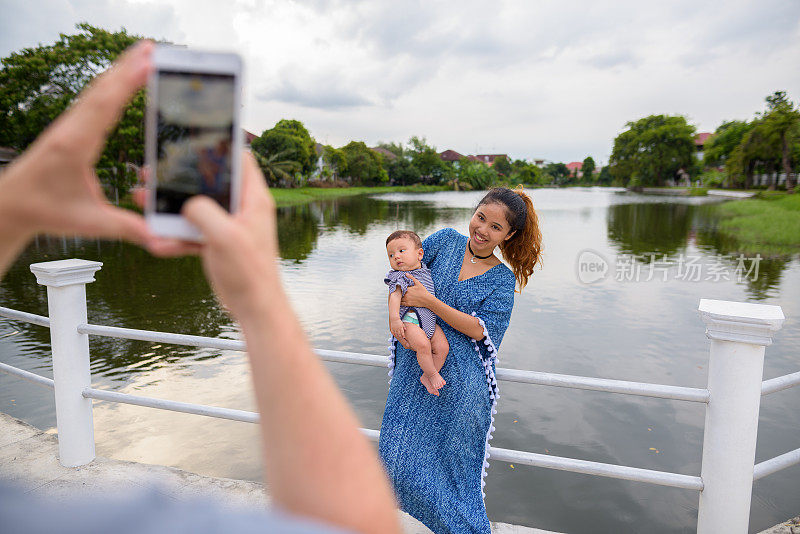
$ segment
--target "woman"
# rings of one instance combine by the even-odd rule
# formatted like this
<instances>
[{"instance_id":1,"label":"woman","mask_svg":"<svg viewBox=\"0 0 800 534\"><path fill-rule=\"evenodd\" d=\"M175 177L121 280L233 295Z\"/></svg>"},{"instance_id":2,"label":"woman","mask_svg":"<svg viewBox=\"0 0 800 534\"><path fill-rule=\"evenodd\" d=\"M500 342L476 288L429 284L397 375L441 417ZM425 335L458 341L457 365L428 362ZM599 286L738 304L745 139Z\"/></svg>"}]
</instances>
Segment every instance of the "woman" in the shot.
<instances>
[{"instance_id":1,"label":"woman","mask_svg":"<svg viewBox=\"0 0 800 534\"><path fill-rule=\"evenodd\" d=\"M402 508L437 533L490 533L483 492L488 457L487 452L498 395L494 371L498 348L509 323L517 283L522 290L541 257L541 232L531 200L520 188L516 190L504 188L491 189L480 202L469 223L469 236L465 237L452 229L439 230L424 241L424 263L430 268L436 287L436 297L416 283L408 289L402 301L403 305L427 307L437 315L451 348L440 373L447 383L438 396L428 394L420 382L417 361L404 338L392 343L391 381L380 434L379 453L392 480ZM494 255L498 246L511 270Z\"/></svg>"}]
</instances>

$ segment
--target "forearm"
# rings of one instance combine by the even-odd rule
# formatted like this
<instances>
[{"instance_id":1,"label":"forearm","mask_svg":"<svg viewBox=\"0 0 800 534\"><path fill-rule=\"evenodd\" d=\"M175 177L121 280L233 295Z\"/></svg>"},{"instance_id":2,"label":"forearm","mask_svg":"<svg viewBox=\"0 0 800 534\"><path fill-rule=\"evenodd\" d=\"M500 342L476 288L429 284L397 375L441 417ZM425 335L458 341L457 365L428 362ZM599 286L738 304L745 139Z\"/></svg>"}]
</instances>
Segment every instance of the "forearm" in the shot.
<instances>
[{"instance_id":1,"label":"forearm","mask_svg":"<svg viewBox=\"0 0 800 534\"><path fill-rule=\"evenodd\" d=\"M357 418L319 359L314 354L298 321L291 311L289 303L277 279L275 283L254 297L263 304L240 319L248 346L264 444L264 463L273 496L284 507L296 513L307 515L363 532L398 532L395 505L389 485L373 448L359 431Z\"/></svg>"},{"instance_id":2,"label":"forearm","mask_svg":"<svg viewBox=\"0 0 800 534\"><path fill-rule=\"evenodd\" d=\"M448 305L431 295L426 306L430 310L454 329L474 339L480 339L484 336L482 327L477 318L473 316L460 311Z\"/></svg>"}]
</instances>

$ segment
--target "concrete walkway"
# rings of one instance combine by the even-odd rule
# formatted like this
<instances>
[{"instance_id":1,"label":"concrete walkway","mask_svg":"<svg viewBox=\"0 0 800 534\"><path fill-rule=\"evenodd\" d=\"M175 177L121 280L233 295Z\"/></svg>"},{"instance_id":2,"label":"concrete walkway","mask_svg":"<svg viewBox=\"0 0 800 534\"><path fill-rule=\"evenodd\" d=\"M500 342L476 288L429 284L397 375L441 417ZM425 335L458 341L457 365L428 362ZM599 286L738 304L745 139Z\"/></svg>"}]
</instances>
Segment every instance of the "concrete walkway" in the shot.
<instances>
[{"instance_id":1,"label":"concrete walkway","mask_svg":"<svg viewBox=\"0 0 800 534\"><path fill-rule=\"evenodd\" d=\"M61 500L71 499L84 494L107 495L131 492L153 487L167 499L184 500L195 498L212 498L227 508L265 507L270 502L261 483L203 476L173 468L142 464L99 457L89 464L78 468L64 468L57 460L58 447L56 435L45 433L10 416L0 413L0 478L22 487L25 491ZM494 534L558 534L553 532L494 522L491 527ZM406 534L430 534L430 530L407 514L400 512L402 523Z\"/></svg>"},{"instance_id":2,"label":"concrete walkway","mask_svg":"<svg viewBox=\"0 0 800 534\"><path fill-rule=\"evenodd\" d=\"M800 534L800 516L799 516L785 522L763 531L758 534Z\"/></svg>"}]
</instances>

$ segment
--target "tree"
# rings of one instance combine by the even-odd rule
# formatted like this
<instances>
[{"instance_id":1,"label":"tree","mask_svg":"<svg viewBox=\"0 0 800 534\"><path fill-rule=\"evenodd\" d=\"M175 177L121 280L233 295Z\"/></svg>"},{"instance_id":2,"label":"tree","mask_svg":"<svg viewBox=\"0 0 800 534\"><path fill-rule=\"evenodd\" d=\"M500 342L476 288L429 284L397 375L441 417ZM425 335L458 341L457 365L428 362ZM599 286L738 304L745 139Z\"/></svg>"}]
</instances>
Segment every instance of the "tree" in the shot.
<instances>
[{"instance_id":1,"label":"tree","mask_svg":"<svg viewBox=\"0 0 800 534\"><path fill-rule=\"evenodd\" d=\"M570 173L568 167L563 163L549 163L545 166L544 173L546 182L553 182L560 185L568 179Z\"/></svg>"},{"instance_id":2,"label":"tree","mask_svg":"<svg viewBox=\"0 0 800 534\"><path fill-rule=\"evenodd\" d=\"M124 28L117 32L111 32L82 22L76 25L78 32L73 35L60 34L59 39L53 44L24 49L1 60L0 79L0 144L22 151L61 113L67 108L77 94L98 74L107 68L121 52L142 37L128 34ZM97 164L97 174L103 183L123 194L136 182L135 168L143 164L144 126L144 91L139 91L125 109L118 124L110 134L105 148Z\"/></svg>"},{"instance_id":3,"label":"tree","mask_svg":"<svg viewBox=\"0 0 800 534\"><path fill-rule=\"evenodd\" d=\"M330 171L330 173L334 179L338 178L346 167L346 157L342 150L334 148L333 146L325 145L322 154L323 162Z\"/></svg>"},{"instance_id":4,"label":"tree","mask_svg":"<svg viewBox=\"0 0 800 534\"><path fill-rule=\"evenodd\" d=\"M533 184L539 183L543 174L541 169L535 165L524 160L517 159L511 165L512 169L509 181L512 183Z\"/></svg>"},{"instance_id":5,"label":"tree","mask_svg":"<svg viewBox=\"0 0 800 534\"><path fill-rule=\"evenodd\" d=\"M627 129L615 138L610 163L612 174L625 185L634 178L642 185L664 185L665 179L673 177L680 168L692 168L695 148L694 142L695 128L687 123L684 116L652 115L626 124Z\"/></svg>"},{"instance_id":6,"label":"tree","mask_svg":"<svg viewBox=\"0 0 800 534\"><path fill-rule=\"evenodd\" d=\"M409 146L406 152L410 153L412 163L419 170L421 178L423 182L436 184L445 181L448 176L452 174L452 169L442 161L435 147L428 145L426 139L414 136L409 139Z\"/></svg>"},{"instance_id":7,"label":"tree","mask_svg":"<svg viewBox=\"0 0 800 534\"><path fill-rule=\"evenodd\" d=\"M731 153L726 165L726 170L731 183L748 188L752 185L754 175L757 168L771 172L775 168L780 156L780 140L776 132L768 127L762 119L756 119L751 123L749 131ZM775 187L770 185L771 190Z\"/></svg>"},{"instance_id":8,"label":"tree","mask_svg":"<svg viewBox=\"0 0 800 534\"><path fill-rule=\"evenodd\" d=\"M380 155L367 147L365 143L353 141L340 149L344 155L346 166L344 171L354 184L361 185L376 185L388 181L388 175L382 166L382 159Z\"/></svg>"},{"instance_id":9,"label":"tree","mask_svg":"<svg viewBox=\"0 0 800 534\"><path fill-rule=\"evenodd\" d=\"M277 122L273 128L266 130L256 139L251 144L252 151L268 158L270 154L285 153L285 159L296 162L303 173L310 173L315 167L317 159L316 148L316 143L301 121L284 119Z\"/></svg>"},{"instance_id":10,"label":"tree","mask_svg":"<svg viewBox=\"0 0 800 534\"><path fill-rule=\"evenodd\" d=\"M732 120L723 122L706 142L704 153L704 164L707 166L715 166L724 165L727 160L733 151L741 142L747 133L752 129L753 125L745 121Z\"/></svg>"},{"instance_id":11,"label":"tree","mask_svg":"<svg viewBox=\"0 0 800 534\"><path fill-rule=\"evenodd\" d=\"M784 91L776 91L773 95L766 97L768 108L763 118L765 127L779 139L781 158L781 165L786 177L786 187L789 192L794 190L794 181L792 177L790 159L793 142L800 137L800 113L789 99Z\"/></svg>"},{"instance_id":12,"label":"tree","mask_svg":"<svg viewBox=\"0 0 800 534\"><path fill-rule=\"evenodd\" d=\"M296 161L284 159L288 153L287 151L265 155L254 151L253 153L267 181L270 186L278 186L282 183L292 183L294 173L298 171L300 167Z\"/></svg>"},{"instance_id":13,"label":"tree","mask_svg":"<svg viewBox=\"0 0 800 534\"><path fill-rule=\"evenodd\" d=\"M596 168L595 162L591 156L589 156L583 160L582 169L583 177L584 181L590 183L594 181L594 172Z\"/></svg>"},{"instance_id":14,"label":"tree","mask_svg":"<svg viewBox=\"0 0 800 534\"><path fill-rule=\"evenodd\" d=\"M600 171L598 178L598 185L611 185L612 181L612 177L608 166L603 166Z\"/></svg>"},{"instance_id":15,"label":"tree","mask_svg":"<svg viewBox=\"0 0 800 534\"><path fill-rule=\"evenodd\" d=\"M467 189L477 189L475 190L485 189L497 181L498 177L497 172L492 168L479 161L473 161L463 156L459 161L459 166L455 173L455 178L460 185Z\"/></svg>"},{"instance_id":16,"label":"tree","mask_svg":"<svg viewBox=\"0 0 800 534\"><path fill-rule=\"evenodd\" d=\"M386 163L386 169L391 183L395 185L408 185L418 182L420 178L420 172L411 161L403 157L399 157Z\"/></svg>"},{"instance_id":17,"label":"tree","mask_svg":"<svg viewBox=\"0 0 800 534\"><path fill-rule=\"evenodd\" d=\"M399 158L404 157L405 151L402 144L391 142L392 143L378 142L377 147L385 149L392 153Z\"/></svg>"},{"instance_id":18,"label":"tree","mask_svg":"<svg viewBox=\"0 0 800 534\"><path fill-rule=\"evenodd\" d=\"M502 156L495 158L492 167L497 173L503 176L508 177L510 176L512 169L511 163L509 161L505 156Z\"/></svg>"}]
</instances>

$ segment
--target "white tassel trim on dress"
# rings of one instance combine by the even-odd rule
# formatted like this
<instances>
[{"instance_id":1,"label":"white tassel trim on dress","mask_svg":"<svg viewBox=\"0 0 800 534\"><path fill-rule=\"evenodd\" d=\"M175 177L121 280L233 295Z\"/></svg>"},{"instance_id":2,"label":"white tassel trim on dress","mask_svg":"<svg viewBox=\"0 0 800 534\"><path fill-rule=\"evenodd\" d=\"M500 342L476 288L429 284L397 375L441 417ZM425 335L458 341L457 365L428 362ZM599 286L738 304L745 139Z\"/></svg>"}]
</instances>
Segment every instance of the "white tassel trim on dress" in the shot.
<instances>
[{"instance_id":1,"label":"white tassel trim on dress","mask_svg":"<svg viewBox=\"0 0 800 534\"><path fill-rule=\"evenodd\" d=\"M485 479L489 465L488 460L490 456L489 449L489 443L495 430L494 423L494 415L498 412L496 407L499 396L498 386L492 364L497 360L497 350L490 337L484 321L473 312L471 315L476 317L483 330L484 337L483 341L489 354L486 359L481 356L478 340L471 339L474 348L482 362L484 369L491 400L490 423L486 436L485 445L485 455L483 463L481 479L481 490L482 496L485 502Z\"/></svg>"},{"instance_id":2,"label":"white tassel trim on dress","mask_svg":"<svg viewBox=\"0 0 800 534\"><path fill-rule=\"evenodd\" d=\"M390 383L394 372L396 353L395 355L396 340L394 336L390 334L389 339L389 344L388 348L390 353L388 364L388 377Z\"/></svg>"}]
</instances>

